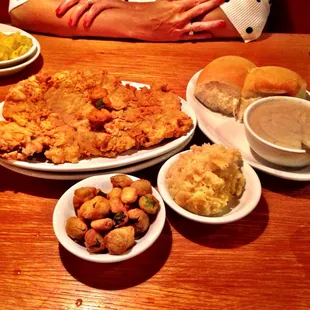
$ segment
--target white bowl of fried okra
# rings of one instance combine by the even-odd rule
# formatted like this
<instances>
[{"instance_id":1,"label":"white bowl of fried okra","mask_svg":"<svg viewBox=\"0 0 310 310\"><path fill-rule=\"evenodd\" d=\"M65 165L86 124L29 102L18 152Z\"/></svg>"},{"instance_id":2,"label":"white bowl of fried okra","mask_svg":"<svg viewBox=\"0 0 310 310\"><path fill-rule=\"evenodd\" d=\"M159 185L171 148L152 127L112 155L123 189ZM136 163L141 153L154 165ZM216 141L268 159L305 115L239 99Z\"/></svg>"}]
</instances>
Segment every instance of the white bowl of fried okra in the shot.
<instances>
[{"instance_id":1,"label":"white bowl of fried okra","mask_svg":"<svg viewBox=\"0 0 310 310\"><path fill-rule=\"evenodd\" d=\"M56 205L53 216L53 225L56 236L63 247L75 255L86 260L101 263L111 263L126 260L140 254L152 245L160 234L164 226L166 213L164 203L160 195L148 180L139 179L133 176L121 174L110 174L87 178L79 182L66 191L59 200Z\"/></svg>"}]
</instances>

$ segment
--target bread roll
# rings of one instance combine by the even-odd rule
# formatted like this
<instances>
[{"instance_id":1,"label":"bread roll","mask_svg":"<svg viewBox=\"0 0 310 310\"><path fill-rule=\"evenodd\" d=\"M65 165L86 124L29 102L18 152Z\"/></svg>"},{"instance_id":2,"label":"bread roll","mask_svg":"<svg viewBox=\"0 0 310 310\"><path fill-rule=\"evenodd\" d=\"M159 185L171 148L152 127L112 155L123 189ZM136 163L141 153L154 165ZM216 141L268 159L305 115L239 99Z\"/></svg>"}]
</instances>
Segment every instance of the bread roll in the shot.
<instances>
[{"instance_id":1,"label":"bread roll","mask_svg":"<svg viewBox=\"0 0 310 310\"><path fill-rule=\"evenodd\" d=\"M255 64L247 59L237 56L225 56L218 58L208 64L201 72L198 78L194 95L201 102L210 109L214 111L220 112L225 115L233 115L240 104L239 103L241 95L241 91L246 77L251 69L256 68Z\"/></svg>"},{"instance_id":2,"label":"bread roll","mask_svg":"<svg viewBox=\"0 0 310 310\"><path fill-rule=\"evenodd\" d=\"M240 105L237 112L237 119L242 120L244 111L245 111L246 107L256 100L264 97L278 95L306 98L306 82L295 72L286 68L274 66L255 67L247 76L242 89Z\"/></svg>"}]
</instances>

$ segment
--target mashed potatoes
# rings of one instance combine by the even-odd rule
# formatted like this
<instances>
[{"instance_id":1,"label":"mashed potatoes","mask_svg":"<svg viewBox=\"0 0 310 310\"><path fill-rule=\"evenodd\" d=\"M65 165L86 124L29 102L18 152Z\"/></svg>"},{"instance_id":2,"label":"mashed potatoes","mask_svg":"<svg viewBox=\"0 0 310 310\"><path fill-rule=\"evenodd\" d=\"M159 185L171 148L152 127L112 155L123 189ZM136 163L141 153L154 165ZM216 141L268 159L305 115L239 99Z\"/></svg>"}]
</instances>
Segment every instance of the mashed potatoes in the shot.
<instances>
[{"instance_id":1,"label":"mashed potatoes","mask_svg":"<svg viewBox=\"0 0 310 310\"><path fill-rule=\"evenodd\" d=\"M191 152L183 153L178 161L173 164L168 171L166 178L169 193L178 205L191 212L199 215L208 216L224 213L230 201L235 197L237 198L241 196L245 186L245 179L240 169L242 162L240 151L220 145L213 145L205 144L200 147L195 145L191 147Z\"/></svg>"}]
</instances>

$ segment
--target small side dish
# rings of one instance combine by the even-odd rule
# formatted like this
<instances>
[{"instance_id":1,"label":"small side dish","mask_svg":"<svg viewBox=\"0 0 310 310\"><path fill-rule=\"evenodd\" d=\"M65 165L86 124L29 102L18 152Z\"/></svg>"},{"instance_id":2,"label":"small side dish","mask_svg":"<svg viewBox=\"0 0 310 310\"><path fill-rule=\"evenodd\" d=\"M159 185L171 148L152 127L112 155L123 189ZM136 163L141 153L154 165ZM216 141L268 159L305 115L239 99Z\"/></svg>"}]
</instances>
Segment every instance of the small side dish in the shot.
<instances>
[{"instance_id":1,"label":"small side dish","mask_svg":"<svg viewBox=\"0 0 310 310\"><path fill-rule=\"evenodd\" d=\"M310 149L310 102L302 99L289 97L275 96L258 100L246 109L244 117L244 122L246 137L252 149L259 155L266 160L272 163L284 166L293 167L302 167L310 164L310 154L305 150Z\"/></svg>"},{"instance_id":2,"label":"small side dish","mask_svg":"<svg viewBox=\"0 0 310 310\"><path fill-rule=\"evenodd\" d=\"M115 175L110 178L113 186L112 190L105 194L100 188L92 187L82 187L75 190L72 205L75 208L76 216L70 216L66 223L66 232L70 238L79 243L84 244L89 252L96 253L107 251L111 254L117 255L125 253L129 249L135 245L135 238L140 238L148 229L151 223L155 220L160 208L159 202L152 193L152 188L151 183L147 180L142 179L134 181L126 175Z\"/></svg>"},{"instance_id":3,"label":"small side dish","mask_svg":"<svg viewBox=\"0 0 310 310\"><path fill-rule=\"evenodd\" d=\"M106 174L87 178L75 184L62 195L56 204L53 215L53 227L56 236L61 245L74 255L86 260L99 263L111 263L123 261L138 255L150 247L160 235L165 223L165 205L160 195L155 188L150 186L149 182L130 175Z\"/></svg>"},{"instance_id":4,"label":"small side dish","mask_svg":"<svg viewBox=\"0 0 310 310\"><path fill-rule=\"evenodd\" d=\"M259 201L261 194L261 185L258 177L252 167L242 160L238 151L233 149L229 149L221 145L211 145L206 144L200 147L196 146L192 147L190 151L185 151L170 158L161 168L159 172L157 182L159 191L165 202L176 212L187 219L206 224L221 224L233 222L246 216L255 208Z\"/></svg>"},{"instance_id":5,"label":"small side dish","mask_svg":"<svg viewBox=\"0 0 310 310\"><path fill-rule=\"evenodd\" d=\"M8 34L0 32L0 61L4 61L14 59L23 55L27 53L31 48L33 44L32 39L20 33L21 32L16 32Z\"/></svg>"},{"instance_id":6,"label":"small side dish","mask_svg":"<svg viewBox=\"0 0 310 310\"><path fill-rule=\"evenodd\" d=\"M183 154L180 157L169 169L166 176L166 180L169 193L178 205L191 212L199 215L208 216L221 215L229 211L229 205L233 198L238 198L242 195L245 185L245 179L243 173L241 172L242 160L240 152L234 149L228 148L222 145L213 145L205 144L201 146L192 146L191 151Z\"/></svg>"}]
</instances>

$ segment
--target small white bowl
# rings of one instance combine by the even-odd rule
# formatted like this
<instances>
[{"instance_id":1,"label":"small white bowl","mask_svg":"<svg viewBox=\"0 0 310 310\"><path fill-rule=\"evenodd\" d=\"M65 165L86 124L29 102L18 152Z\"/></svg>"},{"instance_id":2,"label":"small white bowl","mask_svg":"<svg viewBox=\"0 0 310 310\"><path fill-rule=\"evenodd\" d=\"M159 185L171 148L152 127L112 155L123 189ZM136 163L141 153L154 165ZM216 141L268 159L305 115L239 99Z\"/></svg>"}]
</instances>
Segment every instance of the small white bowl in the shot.
<instances>
[{"instance_id":1,"label":"small white bowl","mask_svg":"<svg viewBox=\"0 0 310 310\"><path fill-rule=\"evenodd\" d=\"M26 32L25 32L18 31L19 32L20 32L21 35L29 37L32 41L32 45L30 49L24 54L20 56L13 59L0 61L0 68L7 68L18 65L19 64L26 60L35 54L37 47L37 40L34 40L34 37ZM17 31L7 31L2 33L6 34L11 34L17 32Z\"/></svg>"},{"instance_id":2,"label":"small white bowl","mask_svg":"<svg viewBox=\"0 0 310 310\"><path fill-rule=\"evenodd\" d=\"M115 174L95 176L83 180L75 184L64 193L58 201L54 210L53 217L53 226L55 234L60 243L71 253L85 260L100 263L111 263L123 261L131 258L141 253L150 247L160 235L165 223L166 212L164 203L161 197L154 187L152 190L152 194L160 201L160 210L154 222L150 226L146 234L141 239L137 240L134 246L123 254L119 255L112 255L108 253L91 253L87 251L86 247L78 244L69 237L66 232L65 227L67 219L71 216L76 216L73 204L72 204L75 189L87 186L93 186L99 188L104 192L108 192L113 188L109 178ZM135 176L127 175L133 180L139 180Z\"/></svg>"},{"instance_id":3,"label":"small white bowl","mask_svg":"<svg viewBox=\"0 0 310 310\"><path fill-rule=\"evenodd\" d=\"M302 167L310 165L310 155L305 150L299 149L288 148L279 146L267 141L262 138L253 131L249 123L249 118L251 114L258 106L265 105L269 105L279 101L288 103L296 103L310 107L310 101L298 98L293 97L279 96L273 96L261 99L254 102L246 108L244 115L244 123L245 133L249 144L254 151L260 156L264 159L272 163L283 166L290 167Z\"/></svg>"},{"instance_id":4,"label":"small white bowl","mask_svg":"<svg viewBox=\"0 0 310 310\"><path fill-rule=\"evenodd\" d=\"M36 48L35 51L34 55L28 58L23 62L14 66L6 68L0 68L0 77L4 77L12 75L21 71L36 60L40 55L41 51L40 45L37 40L36 42L38 43Z\"/></svg>"},{"instance_id":5,"label":"small white bowl","mask_svg":"<svg viewBox=\"0 0 310 310\"><path fill-rule=\"evenodd\" d=\"M180 158L181 154L191 151L186 151L175 155L165 162L165 163L161 168L159 172L157 182L159 191L162 197L167 204L175 211L182 216L188 219L198 222L208 224L223 224L233 222L238 220L244 217L250 213L255 208L259 201L261 196L261 184L259 179L252 167L245 163L243 164L242 171L246 179L245 189L237 205L229 212L221 216L215 217L210 217L198 215L190 212L180 206L174 201L169 192L167 187L166 180L166 176L169 168L173 164Z\"/></svg>"}]
</instances>

